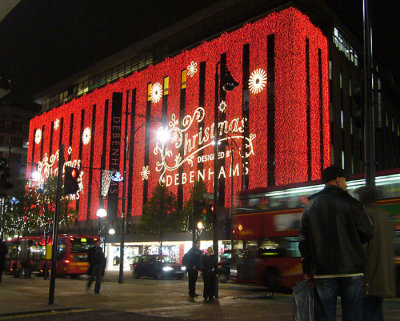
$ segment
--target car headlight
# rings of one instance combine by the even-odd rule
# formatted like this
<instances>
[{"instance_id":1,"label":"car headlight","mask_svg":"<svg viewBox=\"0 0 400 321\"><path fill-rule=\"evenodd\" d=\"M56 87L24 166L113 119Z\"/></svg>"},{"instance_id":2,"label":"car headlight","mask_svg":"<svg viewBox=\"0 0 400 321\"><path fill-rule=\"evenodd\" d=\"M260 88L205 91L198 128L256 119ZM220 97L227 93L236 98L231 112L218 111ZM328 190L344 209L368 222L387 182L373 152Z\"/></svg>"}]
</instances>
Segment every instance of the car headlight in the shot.
<instances>
[{"instance_id":1,"label":"car headlight","mask_svg":"<svg viewBox=\"0 0 400 321\"><path fill-rule=\"evenodd\" d=\"M164 268L163 266L163 271L168 272L168 271L172 271L173 269L173 268L169 266L165 266Z\"/></svg>"},{"instance_id":2,"label":"car headlight","mask_svg":"<svg viewBox=\"0 0 400 321\"><path fill-rule=\"evenodd\" d=\"M186 271L186 266L181 266L181 270L184 271Z\"/></svg>"}]
</instances>

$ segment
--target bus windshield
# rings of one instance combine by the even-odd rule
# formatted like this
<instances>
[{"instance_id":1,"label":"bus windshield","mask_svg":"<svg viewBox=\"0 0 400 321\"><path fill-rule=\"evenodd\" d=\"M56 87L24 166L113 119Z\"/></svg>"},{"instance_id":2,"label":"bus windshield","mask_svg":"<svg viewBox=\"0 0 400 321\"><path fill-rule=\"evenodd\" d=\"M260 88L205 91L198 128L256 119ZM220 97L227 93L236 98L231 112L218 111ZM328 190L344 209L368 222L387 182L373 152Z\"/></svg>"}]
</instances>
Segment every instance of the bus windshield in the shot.
<instances>
[{"instance_id":1,"label":"bus windshield","mask_svg":"<svg viewBox=\"0 0 400 321\"><path fill-rule=\"evenodd\" d=\"M76 237L70 239L71 243L71 253L87 253L90 248L94 246L96 241L95 240L94 238Z\"/></svg>"}]
</instances>

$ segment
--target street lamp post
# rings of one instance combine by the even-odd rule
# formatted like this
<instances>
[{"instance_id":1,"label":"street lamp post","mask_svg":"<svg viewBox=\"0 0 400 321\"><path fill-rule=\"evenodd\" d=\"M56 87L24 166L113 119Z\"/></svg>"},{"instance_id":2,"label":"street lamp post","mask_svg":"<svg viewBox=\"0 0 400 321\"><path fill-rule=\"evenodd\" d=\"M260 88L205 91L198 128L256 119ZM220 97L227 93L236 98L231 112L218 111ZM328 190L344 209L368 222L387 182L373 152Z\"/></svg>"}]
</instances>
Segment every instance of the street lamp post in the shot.
<instances>
[{"instance_id":1,"label":"street lamp post","mask_svg":"<svg viewBox=\"0 0 400 321\"><path fill-rule=\"evenodd\" d=\"M101 240L101 235L104 228L103 225L103 220L106 216L107 218L107 212L104 208L104 200L102 195L100 195L100 203L99 208L96 213L97 218L98 216L99 222L99 236ZM104 237L103 248L104 255L106 255L106 241Z\"/></svg>"},{"instance_id":2,"label":"street lamp post","mask_svg":"<svg viewBox=\"0 0 400 321\"><path fill-rule=\"evenodd\" d=\"M233 255L233 241L232 228L233 208L233 150L234 150L231 146L230 157L230 163L231 161L230 168L230 173L231 177L230 186L230 208L229 227L229 235L231 242L231 255Z\"/></svg>"},{"instance_id":3,"label":"street lamp post","mask_svg":"<svg viewBox=\"0 0 400 321\"><path fill-rule=\"evenodd\" d=\"M52 249L52 255L51 276L49 294L49 304L54 304L55 285L56 263L58 251L57 247L58 247L59 212L60 206L61 193L62 183L62 173L64 162L64 145L60 145L59 152L58 168L57 189L55 209L53 223L53 233L52 238L53 242Z\"/></svg>"},{"instance_id":4,"label":"street lamp post","mask_svg":"<svg viewBox=\"0 0 400 321\"><path fill-rule=\"evenodd\" d=\"M373 95L372 91L373 85L373 76L372 39L371 13L368 0L363 0L363 27L364 49L364 123L364 148L365 170L366 186L375 186L375 135L374 114Z\"/></svg>"},{"instance_id":5,"label":"street lamp post","mask_svg":"<svg viewBox=\"0 0 400 321\"><path fill-rule=\"evenodd\" d=\"M125 231L125 218L126 196L126 167L128 148L128 115L131 114L126 111L125 114L125 149L124 153L123 172L123 190L122 201L121 224L121 230L120 253L120 260L119 275L118 282L123 284L124 255Z\"/></svg>"},{"instance_id":6,"label":"street lamp post","mask_svg":"<svg viewBox=\"0 0 400 321\"><path fill-rule=\"evenodd\" d=\"M219 201L219 177L218 172L219 167L218 154L218 132L219 114L220 94L223 89L225 92L232 91L238 84L233 78L230 73L226 65L226 61L222 59L216 64L215 77L215 94L214 117L214 191L213 195L215 208L215 216L213 220L213 247L214 251L218 256L218 223ZM218 276L216 279L215 291L215 295L218 299ZM220 71L218 74L218 67L220 67Z\"/></svg>"}]
</instances>

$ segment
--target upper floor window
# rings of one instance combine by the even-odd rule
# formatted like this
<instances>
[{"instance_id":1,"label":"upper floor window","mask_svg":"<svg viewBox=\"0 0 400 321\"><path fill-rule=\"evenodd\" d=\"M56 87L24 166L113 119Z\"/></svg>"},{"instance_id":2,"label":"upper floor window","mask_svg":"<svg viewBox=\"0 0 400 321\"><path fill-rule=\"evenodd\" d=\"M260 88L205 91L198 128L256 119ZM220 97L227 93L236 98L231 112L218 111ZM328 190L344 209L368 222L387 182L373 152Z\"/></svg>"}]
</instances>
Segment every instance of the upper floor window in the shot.
<instances>
[{"instance_id":1,"label":"upper floor window","mask_svg":"<svg viewBox=\"0 0 400 321\"><path fill-rule=\"evenodd\" d=\"M358 66L358 54L354 49L344 37L338 30L335 26L334 28L333 37L333 42L338 49L340 51L344 53L348 60L352 62L355 66Z\"/></svg>"}]
</instances>

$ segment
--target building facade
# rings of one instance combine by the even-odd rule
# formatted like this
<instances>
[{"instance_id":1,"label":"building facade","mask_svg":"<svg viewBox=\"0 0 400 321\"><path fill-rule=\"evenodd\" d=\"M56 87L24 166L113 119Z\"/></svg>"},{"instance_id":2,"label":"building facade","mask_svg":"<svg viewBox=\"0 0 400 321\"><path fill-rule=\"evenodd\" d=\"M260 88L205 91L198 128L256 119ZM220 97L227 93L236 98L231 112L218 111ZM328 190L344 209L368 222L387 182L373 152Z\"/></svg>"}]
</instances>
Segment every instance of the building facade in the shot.
<instances>
[{"instance_id":1,"label":"building facade","mask_svg":"<svg viewBox=\"0 0 400 321\"><path fill-rule=\"evenodd\" d=\"M329 123L329 70L328 41L321 31L311 23L308 17L295 8L288 8L271 13L263 18L220 36L91 92L35 117L30 124L28 160L28 173L37 170L46 176L57 171L59 145L65 145L65 165L81 168L81 191L74 196L74 205L79 211L79 221L95 220L99 202L101 182L101 169L111 170L124 176L125 183L112 181L105 204L109 219L115 219L125 212L128 217L141 215L144 205L157 183L163 183L176 194L180 205L188 198L194 182L203 180L208 192L212 193L214 175L218 175L221 206L230 207L230 180L233 179L234 194L243 189L299 183L319 179L322 168L330 164L331 151ZM229 93L221 89L225 66L240 85ZM213 171L213 139L215 129L222 144L218 151L219 165L218 174ZM158 141L157 134L161 127L168 131L169 139L165 142ZM219 117L217 127L214 121L214 108L218 108ZM126 197L125 208L121 202Z\"/></svg>"},{"instance_id":2,"label":"building facade","mask_svg":"<svg viewBox=\"0 0 400 321\"><path fill-rule=\"evenodd\" d=\"M57 171L59 146L64 144L66 165L81 168L81 190L73 197L73 206L79 209L79 220L70 228L97 233L96 213L101 201L102 171L109 170L124 177L121 182L111 181L104 205L108 213L108 220L115 223L123 212L130 219L139 217L156 184L163 183L176 194L180 207L187 200L194 182L203 180L208 192L213 193L214 175L218 175L220 208L229 208L232 200L241 190L301 183L318 180L322 169L332 163L342 166L350 173L363 173L364 141L362 102L362 48L355 37L321 1L294 1L296 7L287 6L285 1L245 1L236 0L221 8L214 6L197 19L191 17L153 37L154 41L135 44L123 52L82 72L90 77L79 75L50 89L41 95L42 113L34 118L30 124L27 173L39 170L44 177ZM400 126L396 96L387 91L391 78L376 67L374 75L374 87L377 169L400 168L399 142ZM222 89L226 68L238 83L237 87L228 93ZM220 142L218 172L214 173L213 139L216 128ZM170 134L166 142L158 139L161 127ZM226 21L224 32L215 36L221 20ZM213 115L217 107L219 117L217 127ZM212 36L208 41L197 43Z\"/></svg>"},{"instance_id":3,"label":"building facade","mask_svg":"<svg viewBox=\"0 0 400 321\"><path fill-rule=\"evenodd\" d=\"M9 180L12 185L19 179L26 179L26 168L28 146L29 126L29 121L39 109L37 105L36 107L26 104L23 106L19 106L15 104L9 104L5 99L0 104L0 158L6 161L10 170L10 176ZM1 190L6 194L10 192L10 190Z\"/></svg>"}]
</instances>

